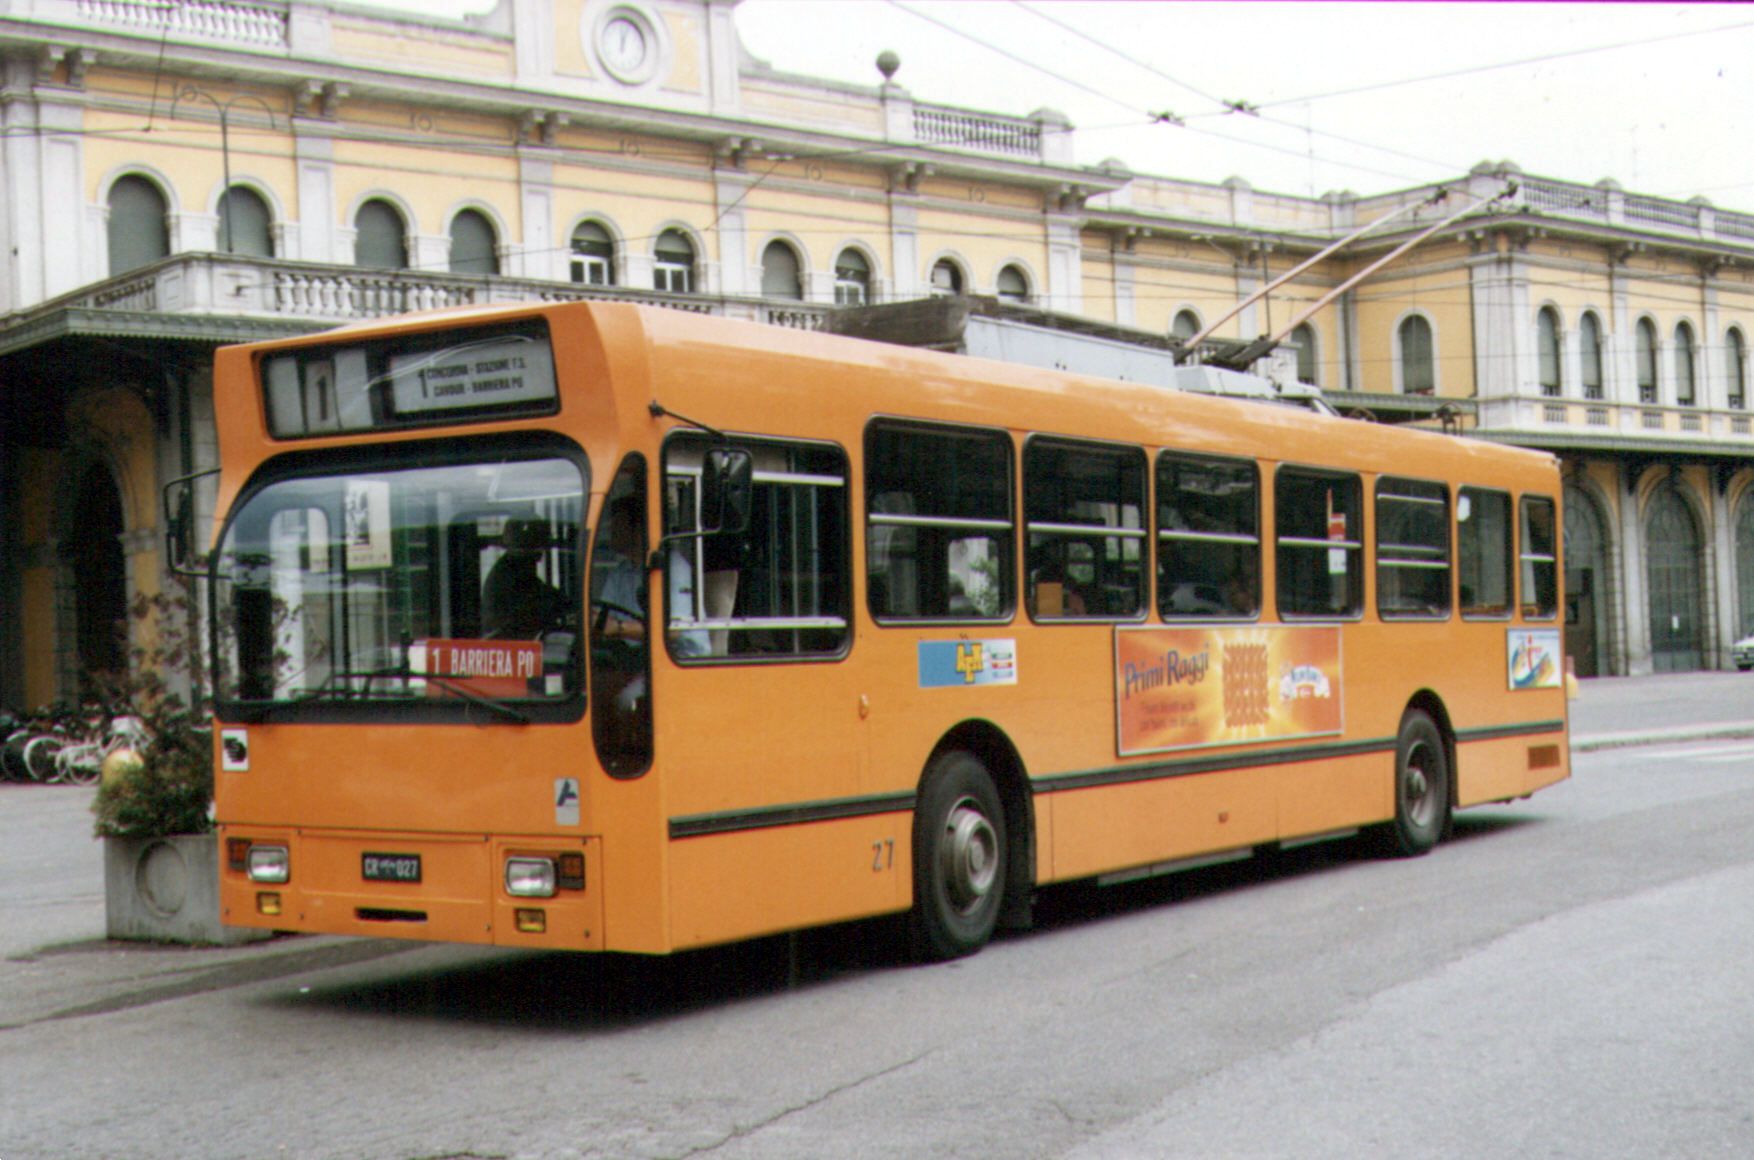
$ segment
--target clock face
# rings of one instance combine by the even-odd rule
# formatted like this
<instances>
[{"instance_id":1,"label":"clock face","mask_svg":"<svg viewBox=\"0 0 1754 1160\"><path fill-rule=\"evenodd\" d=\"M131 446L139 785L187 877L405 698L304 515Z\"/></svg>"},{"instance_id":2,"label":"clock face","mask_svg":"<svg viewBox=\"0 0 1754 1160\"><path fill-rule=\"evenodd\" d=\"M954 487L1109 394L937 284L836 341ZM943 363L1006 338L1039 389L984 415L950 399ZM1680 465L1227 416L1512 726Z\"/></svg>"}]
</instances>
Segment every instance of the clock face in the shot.
<instances>
[{"instance_id":1,"label":"clock face","mask_svg":"<svg viewBox=\"0 0 1754 1160\"><path fill-rule=\"evenodd\" d=\"M596 23L595 44L596 56L607 74L623 84L637 85L650 81L657 70L660 46L654 26L646 14L630 6L619 6L610 10Z\"/></svg>"},{"instance_id":2,"label":"clock face","mask_svg":"<svg viewBox=\"0 0 1754 1160\"><path fill-rule=\"evenodd\" d=\"M645 62L650 49L645 32L633 19L626 16L617 16L604 24L600 44L604 60L613 70L623 73L637 72Z\"/></svg>"}]
</instances>

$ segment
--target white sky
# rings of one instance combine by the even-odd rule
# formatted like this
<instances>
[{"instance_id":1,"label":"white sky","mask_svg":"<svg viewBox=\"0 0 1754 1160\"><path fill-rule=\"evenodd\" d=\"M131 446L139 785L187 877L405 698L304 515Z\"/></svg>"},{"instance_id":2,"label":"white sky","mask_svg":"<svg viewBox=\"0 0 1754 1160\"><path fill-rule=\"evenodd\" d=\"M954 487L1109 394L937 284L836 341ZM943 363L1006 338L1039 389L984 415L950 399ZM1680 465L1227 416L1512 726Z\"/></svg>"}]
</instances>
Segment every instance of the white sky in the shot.
<instances>
[{"instance_id":1,"label":"white sky","mask_svg":"<svg viewBox=\"0 0 1754 1160\"><path fill-rule=\"evenodd\" d=\"M1241 175L1258 189L1315 195L1338 188L1370 193L1461 175L1479 161L1509 159L1530 173L1588 184L1610 176L1632 191L1685 199L1700 194L1727 208L1754 210L1754 6L1701 4L1184 3L1086 0L743 0L735 17L748 51L786 72L876 85L876 54L892 48L903 61L895 79L917 99L1021 116L1046 105L1066 113L1076 126L1076 162L1090 165L1115 156L1137 172L1213 181ZM447 15L490 8L492 0L373 0L377 4ZM1224 111L1221 101L1260 105L1259 117ZM1151 122L1158 111L1186 118L1185 127Z\"/></svg>"}]
</instances>

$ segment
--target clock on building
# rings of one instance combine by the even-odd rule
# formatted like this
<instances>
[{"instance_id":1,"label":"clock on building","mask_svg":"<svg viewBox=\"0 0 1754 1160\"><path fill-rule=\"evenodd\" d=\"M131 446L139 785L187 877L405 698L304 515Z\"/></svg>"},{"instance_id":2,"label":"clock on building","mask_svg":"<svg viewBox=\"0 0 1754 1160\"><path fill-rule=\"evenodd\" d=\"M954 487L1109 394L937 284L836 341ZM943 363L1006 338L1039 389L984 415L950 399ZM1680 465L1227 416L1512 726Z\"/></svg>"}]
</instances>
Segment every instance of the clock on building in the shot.
<instances>
[{"instance_id":1,"label":"clock on building","mask_svg":"<svg viewBox=\"0 0 1754 1160\"><path fill-rule=\"evenodd\" d=\"M641 84L650 79L656 71L659 49L655 24L643 13L635 8L619 6L605 11L596 23L595 53L604 70L613 78L625 84Z\"/></svg>"}]
</instances>

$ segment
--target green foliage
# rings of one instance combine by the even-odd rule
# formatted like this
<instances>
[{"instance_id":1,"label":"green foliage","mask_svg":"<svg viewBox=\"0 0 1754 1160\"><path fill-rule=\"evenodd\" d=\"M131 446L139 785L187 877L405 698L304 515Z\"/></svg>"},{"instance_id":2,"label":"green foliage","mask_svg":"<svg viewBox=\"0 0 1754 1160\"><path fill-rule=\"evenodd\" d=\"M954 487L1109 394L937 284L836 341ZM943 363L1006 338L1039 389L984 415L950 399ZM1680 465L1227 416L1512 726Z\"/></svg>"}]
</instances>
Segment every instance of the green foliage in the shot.
<instances>
[{"instance_id":1,"label":"green foliage","mask_svg":"<svg viewBox=\"0 0 1754 1160\"><path fill-rule=\"evenodd\" d=\"M130 672L111 692L110 703L142 718L149 738L137 763L118 763L101 784L92 806L99 837L143 837L203 833L211 829L210 811L214 780L211 718L204 693L204 674L200 649L191 647L189 591L182 587L172 593L137 599L130 611L137 639L148 642L132 649ZM172 690L166 678L173 673L187 676L193 703Z\"/></svg>"},{"instance_id":2,"label":"green foliage","mask_svg":"<svg viewBox=\"0 0 1754 1160\"><path fill-rule=\"evenodd\" d=\"M209 814L213 791L211 728L198 724L173 696L164 703L176 702L176 709L162 708L146 717L153 737L142 753L140 762L125 765L101 784L93 804L97 836L122 837L145 837L206 832L212 827Z\"/></svg>"}]
</instances>

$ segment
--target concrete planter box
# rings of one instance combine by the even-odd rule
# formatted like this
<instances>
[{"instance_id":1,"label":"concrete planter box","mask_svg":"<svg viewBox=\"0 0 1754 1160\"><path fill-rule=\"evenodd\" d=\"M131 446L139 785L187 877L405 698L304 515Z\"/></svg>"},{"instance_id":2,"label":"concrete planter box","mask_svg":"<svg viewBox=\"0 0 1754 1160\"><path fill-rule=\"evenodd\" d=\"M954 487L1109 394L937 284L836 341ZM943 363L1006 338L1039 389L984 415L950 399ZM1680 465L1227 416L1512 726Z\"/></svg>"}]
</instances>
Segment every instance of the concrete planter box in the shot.
<instances>
[{"instance_id":1,"label":"concrete planter box","mask_svg":"<svg viewBox=\"0 0 1754 1160\"><path fill-rule=\"evenodd\" d=\"M216 833L145 838L104 838L107 937L116 939L227 946L266 939L271 932L241 928L226 928L220 921L219 894L219 847Z\"/></svg>"}]
</instances>

